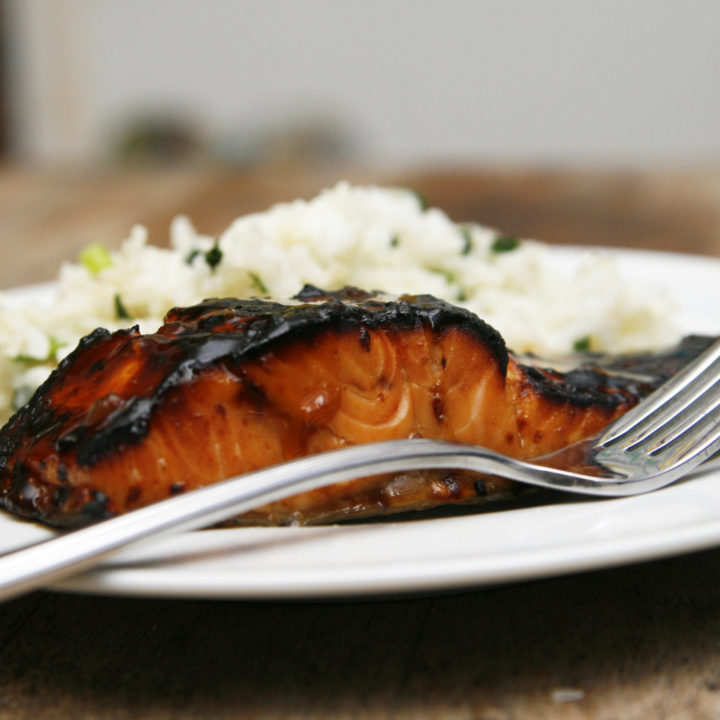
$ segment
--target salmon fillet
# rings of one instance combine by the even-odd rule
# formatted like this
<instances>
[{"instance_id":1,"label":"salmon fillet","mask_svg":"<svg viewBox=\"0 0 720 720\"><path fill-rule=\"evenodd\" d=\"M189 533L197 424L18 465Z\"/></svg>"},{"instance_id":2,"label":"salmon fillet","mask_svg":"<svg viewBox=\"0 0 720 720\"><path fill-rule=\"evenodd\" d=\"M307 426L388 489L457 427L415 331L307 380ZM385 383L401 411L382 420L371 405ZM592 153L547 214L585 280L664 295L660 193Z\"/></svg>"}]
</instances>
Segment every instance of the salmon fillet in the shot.
<instances>
[{"instance_id":1,"label":"salmon fillet","mask_svg":"<svg viewBox=\"0 0 720 720\"><path fill-rule=\"evenodd\" d=\"M0 503L11 512L58 526L79 526L268 465L353 444L401 438L426 437L474 443L523 459L548 453L593 434L632 406L662 378L583 367L563 373L513 358L498 332L469 312L426 295L390 299L350 288L330 294L309 286L287 304L262 300L210 300L193 307L172 310L157 333L142 336L136 328L111 333L101 328L85 338L0 432ZM507 496L515 486L509 481L456 471L431 471L359 479L307 492L248 513L236 522L277 524L319 522Z\"/></svg>"}]
</instances>

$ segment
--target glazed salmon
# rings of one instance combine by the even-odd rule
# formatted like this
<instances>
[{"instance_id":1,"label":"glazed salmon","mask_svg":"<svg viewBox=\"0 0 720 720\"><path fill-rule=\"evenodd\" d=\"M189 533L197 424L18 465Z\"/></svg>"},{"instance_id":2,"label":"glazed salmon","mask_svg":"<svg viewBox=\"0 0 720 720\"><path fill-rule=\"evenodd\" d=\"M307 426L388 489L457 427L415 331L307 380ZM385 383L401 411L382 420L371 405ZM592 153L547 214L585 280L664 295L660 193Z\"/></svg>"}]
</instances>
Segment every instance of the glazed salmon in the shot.
<instances>
[{"instance_id":1,"label":"glazed salmon","mask_svg":"<svg viewBox=\"0 0 720 720\"><path fill-rule=\"evenodd\" d=\"M475 443L521 458L545 454L595 433L636 403L663 377L583 367L564 373L521 362L509 353L499 333L471 313L426 295L388 299L350 288L331 294L309 287L287 304L262 300L211 300L189 308L171 310L158 332L143 336L136 328L112 333L99 329L84 339L0 432L0 502L9 511L57 526L82 525L268 465L353 444L401 438L428 437ZM358 479L301 494L245 515L237 521L274 524L318 522L505 496L514 489L511 482L453 470Z\"/></svg>"}]
</instances>

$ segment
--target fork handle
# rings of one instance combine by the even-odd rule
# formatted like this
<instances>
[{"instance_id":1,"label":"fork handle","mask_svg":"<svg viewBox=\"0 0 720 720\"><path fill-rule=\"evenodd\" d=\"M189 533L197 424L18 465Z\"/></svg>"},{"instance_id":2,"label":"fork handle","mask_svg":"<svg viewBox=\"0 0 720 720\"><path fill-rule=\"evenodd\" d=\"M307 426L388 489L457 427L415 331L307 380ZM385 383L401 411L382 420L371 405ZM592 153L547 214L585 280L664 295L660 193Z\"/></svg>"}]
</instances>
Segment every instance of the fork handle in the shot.
<instances>
[{"instance_id":1,"label":"fork handle","mask_svg":"<svg viewBox=\"0 0 720 720\"><path fill-rule=\"evenodd\" d=\"M497 475L540 487L608 497L638 494L663 486L670 481L659 478L628 482L621 477L598 477L576 473L546 465L516 460L479 446L428 439L404 439L359 445L301 458L226 480L50 539L0 557L0 601L59 582L94 566L115 551L150 537L206 527L274 501L327 485L365 476L406 471L436 469L464 469L490 475Z\"/></svg>"},{"instance_id":2,"label":"fork handle","mask_svg":"<svg viewBox=\"0 0 720 720\"><path fill-rule=\"evenodd\" d=\"M486 472L501 471L505 458L480 448L467 446L467 453L462 452L463 445L415 439L360 445L295 460L240 476L177 496L85 528L69 532L0 557L0 601L51 585L93 567L115 551L150 537L206 527L268 503L302 492L360 476L422 469L467 467L469 454L488 453L483 464Z\"/></svg>"}]
</instances>

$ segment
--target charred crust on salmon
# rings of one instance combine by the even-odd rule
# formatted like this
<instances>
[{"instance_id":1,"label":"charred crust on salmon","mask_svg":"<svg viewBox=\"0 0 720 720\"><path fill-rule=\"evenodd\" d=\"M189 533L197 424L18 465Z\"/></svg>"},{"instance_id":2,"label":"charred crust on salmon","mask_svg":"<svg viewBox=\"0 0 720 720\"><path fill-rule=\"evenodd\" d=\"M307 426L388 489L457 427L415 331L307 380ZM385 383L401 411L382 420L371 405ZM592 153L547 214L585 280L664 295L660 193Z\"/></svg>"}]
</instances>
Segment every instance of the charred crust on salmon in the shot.
<instances>
[{"instance_id":1,"label":"charred crust on salmon","mask_svg":"<svg viewBox=\"0 0 720 720\"><path fill-rule=\"evenodd\" d=\"M622 394L629 392L636 395L645 395L648 390L647 383L638 382L626 377L616 376L599 371L598 368L581 368L560 374L552 370L524 365L527 380L537 391L560 403L571 402L576 405L589 407L600 404L610 407L615 406Z\"/></svg>"},{"instance_id":2,"label":"charred crust on salmon","mask_svg":"<svg viewBox=\"0 0 720 720\"><path fill-rule=\"evenodd\" d=\"M158 332L142 336L136 327L111 333L100 328L85 338L0 432L0 503L11 512L59 526L82 525L263 466L355 443L404 437L433 437L479 444L521 457L546 453L594 433L637 402L660 381L702 350L702 341L688 344L665 360L642 358L640 371L631 361L591 357L587 364L562 372L510 354L498 332L469 312L425 294L393 298L353 288L329 292L307 285L295 298L285 303L266 299L212 299L188 308L173 308ZM510 496L518 487L500 478L481 478L471 473L434 471L389 477L362 478L279 501L237 519L245 523L319 522Z\"/></svg>"}]
</instances>

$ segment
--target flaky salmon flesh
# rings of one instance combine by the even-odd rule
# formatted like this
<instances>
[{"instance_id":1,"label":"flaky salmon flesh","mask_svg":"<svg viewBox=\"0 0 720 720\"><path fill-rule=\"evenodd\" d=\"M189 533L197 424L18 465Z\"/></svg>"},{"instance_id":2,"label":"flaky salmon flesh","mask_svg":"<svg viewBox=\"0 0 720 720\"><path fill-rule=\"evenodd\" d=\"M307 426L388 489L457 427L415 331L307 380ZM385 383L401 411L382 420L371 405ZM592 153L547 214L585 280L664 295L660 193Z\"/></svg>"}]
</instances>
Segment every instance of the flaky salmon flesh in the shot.
<instances>
[{"instance_id":1,"label":"flaky salmon flesh","mask_svg":"<svg viewBox=\"0 0 720 720\"><path fill-rule=\"evenodd\" d=\"M11 512L57 526L81 526L234 476L291 459L360 443L422 436L476 444L522 459L546 454L596 433L639 401L696 350L690 349L650 371L619 361L602 368L591 363L563 373L511 355L498 332L469 312L429 296L404 296L392 299L350 288L330 294L308 286L292 301L222 299L171 311L155 334L141 335L136 328L116 332L98 330L84 339L0 432L0 503ZM512 482L461 471L426 471L362 478L303 493L271 504L236 519L238 523L313 523L506 497L518 487Z\"/></svg>"}]
</instances>

